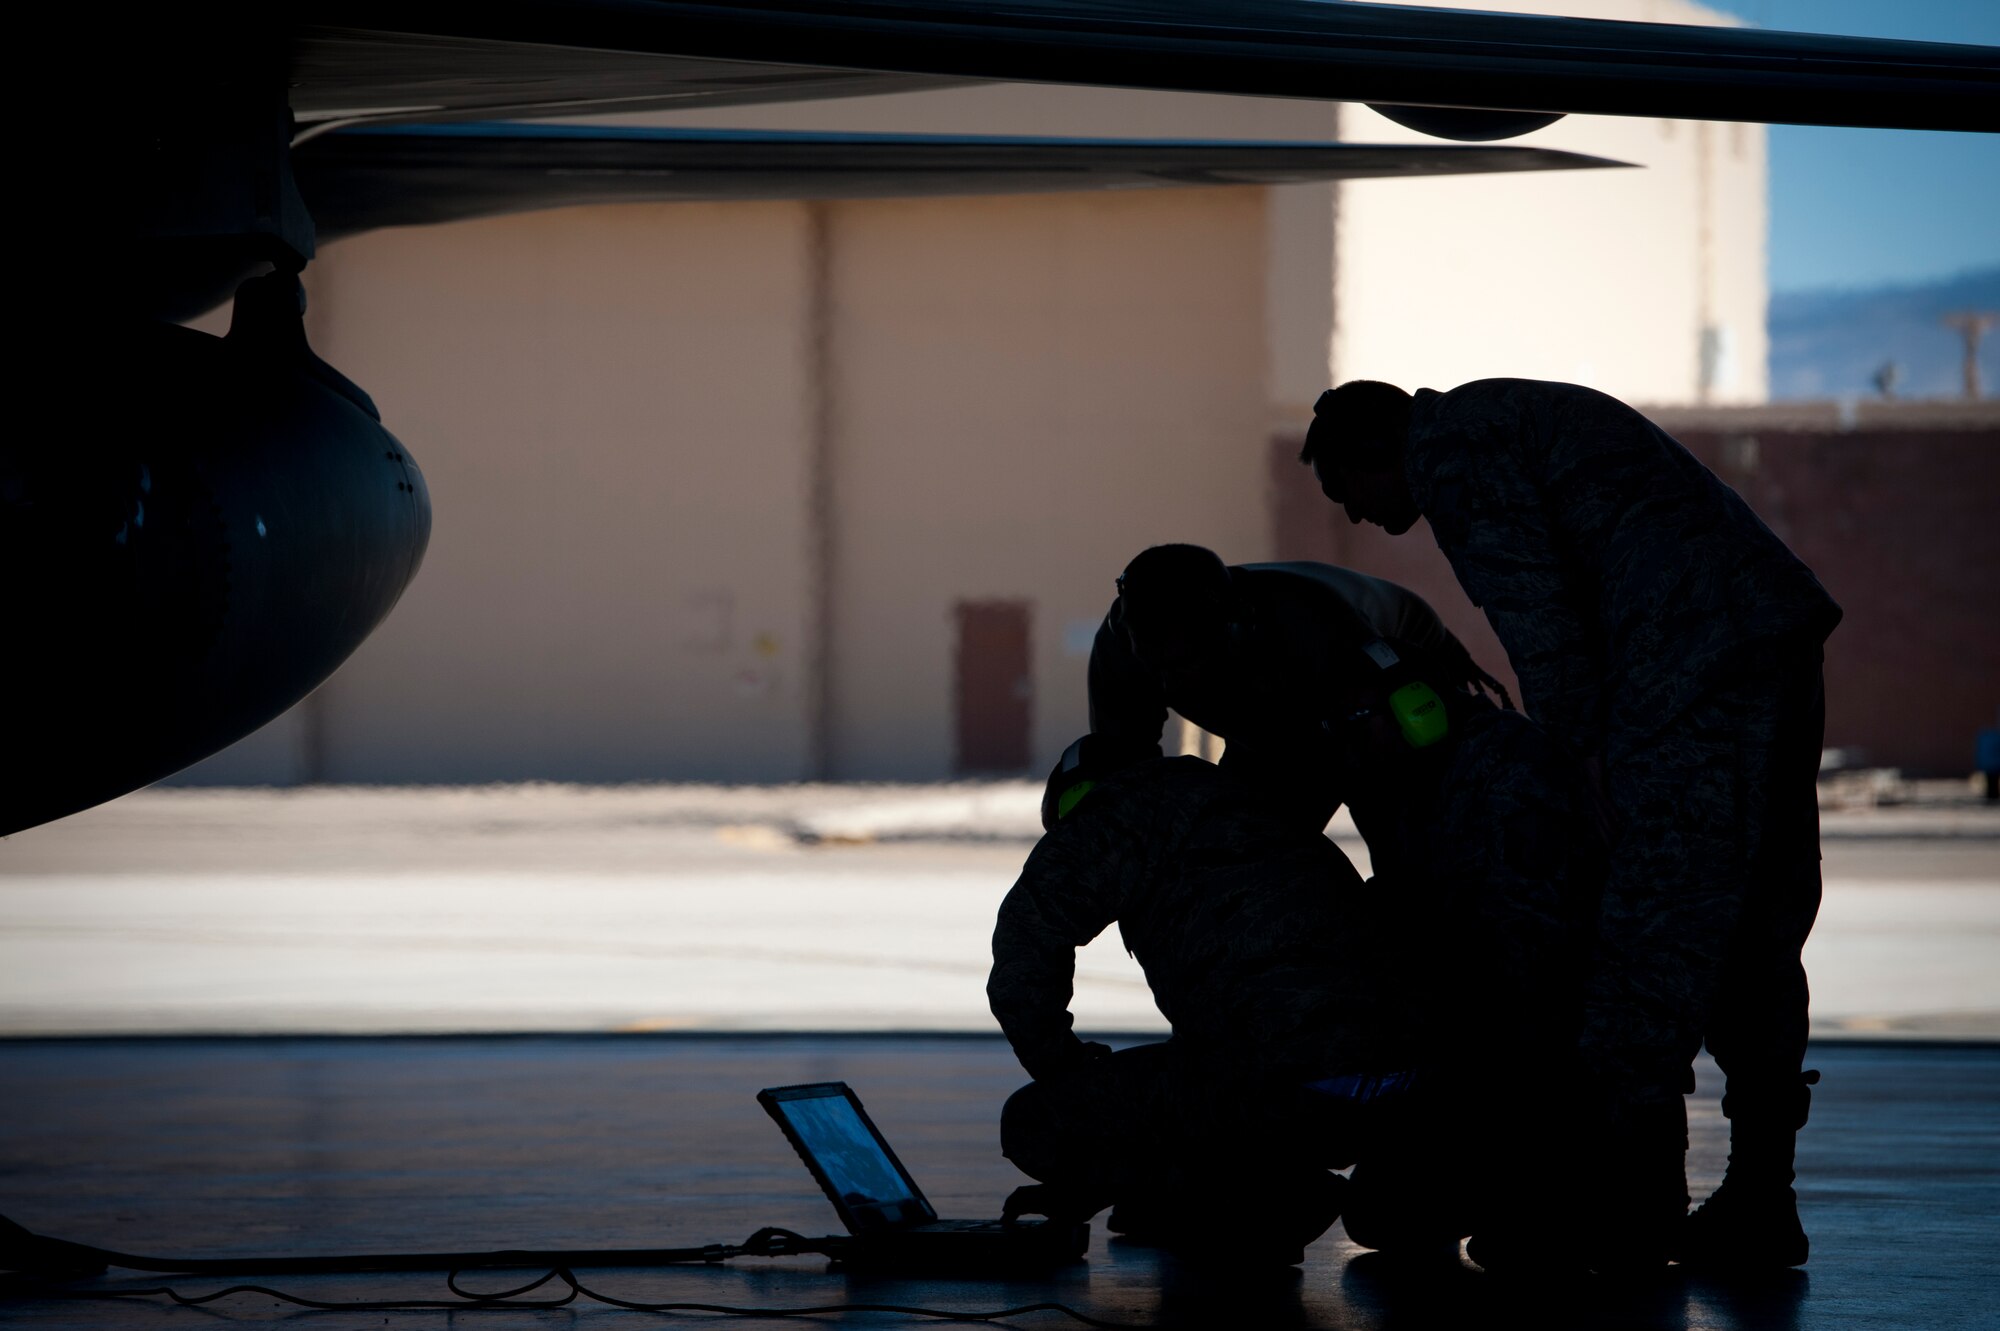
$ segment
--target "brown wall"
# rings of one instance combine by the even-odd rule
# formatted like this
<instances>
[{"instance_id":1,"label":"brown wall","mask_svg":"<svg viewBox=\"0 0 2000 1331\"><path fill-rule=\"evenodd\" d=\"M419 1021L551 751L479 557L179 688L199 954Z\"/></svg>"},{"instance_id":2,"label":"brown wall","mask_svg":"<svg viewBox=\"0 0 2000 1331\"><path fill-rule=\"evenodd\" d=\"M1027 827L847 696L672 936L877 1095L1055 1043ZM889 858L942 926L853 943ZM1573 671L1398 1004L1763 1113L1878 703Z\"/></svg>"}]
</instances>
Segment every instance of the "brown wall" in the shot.
<instances>
[{"instance_id":1,"label":"brown wall","mask_svg":"<svg viewBox=\"0 0 2000 1331\"><path fill-rule=\"evenodd\" d=\"M1865 421L1860 429L1730 431L1718 412L1677 434L1686 445L1738 491L1815 572L1847 614L1827 648L1828 746L1863 749L1869 762L1919 774L1954 775L1970 771L1974 731L1994 723L2000 703L2000 411L1974 428L1948 429ZM1282 558L1326 559L1404 583L1423 594L1481 661L1512 685L1503 654L1482 616L1466 599L1423 525L1401 540L1372 527L1355 528L1319 495L1310 472L1296 463L1297 438L1274 438L1271 456L1275 542Z\"/></svg>"}]
</instances>

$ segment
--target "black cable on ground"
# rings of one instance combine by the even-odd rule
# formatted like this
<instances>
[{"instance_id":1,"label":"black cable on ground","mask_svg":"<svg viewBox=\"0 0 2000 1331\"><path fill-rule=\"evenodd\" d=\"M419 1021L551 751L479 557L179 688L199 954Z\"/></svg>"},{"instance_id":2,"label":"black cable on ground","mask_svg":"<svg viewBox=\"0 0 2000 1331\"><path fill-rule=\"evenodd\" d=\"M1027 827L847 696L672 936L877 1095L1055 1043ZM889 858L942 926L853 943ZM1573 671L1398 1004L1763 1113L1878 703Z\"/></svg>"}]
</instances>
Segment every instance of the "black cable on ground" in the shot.
<instances>
[{"instance_id":1,"label":"black cable on ground","mask_svg":"<svg viewBox=\"0 0 2000 1331\"><path fill-rule=\"evenodd\" d=\"M257 1295L307 1310L357 1312L440 1310L501 1310L540 1311L560 1309L581 1299L628 1311L655 1314L698 1313L720 1315L794 1318L856 1313L884 1313L946 1322L989 1323L1040 1312L1057 1313L1085 1326L1110 1331L1145 1331L1140 1325L1099 1319L1063 1303L1048 1301L999 1309L957 1310L887 1303L857 1302L785 1306L744 1306L688 1301L652 1302L626 1299L583 1285L571 1270L559 1268L519 1288L490 1295L464 1290L457 1299L317 1300L263 1285L237 1284L196 1296L165 1286L102 1290L25 1286L20 1292L31 1297L72 1300L133 1301L161 1296L182 1307L200 1307L239 1295ZM535 1299L520 1297L556 1280L568 1289L561 1297ZM458 1293L455 1271L449 1284Z\"/></svg>"},{"instance_id":2,"label":"black cable on ground","mask_svg":"<svg viewBox=\"0 0 2000 1331\"><path fill-rule=\"evenodd\" d=\"M640 1267L717 1263L741 1256L773 1257L814 1254L841 1257L851 1246L853 1240L832 1236L813 1240L779 1227L760 1228L741 1244L714 1244L684 1248L573 1250L495 1250L479 1252L411 1254L364 1254L268 1258L178 1259L124 1253L37 1235L0 1216L0 1269L52 1273L99 1270L105 1267L170 1274L346 1274L378 1272L593 1266Z\"/></svg>"},{"instance_id":3,"label":"black cable on ground","mask_svg":"<svg viewBox=\"0 0 2000 1331\"><path fill-rule=\"evenodd\" d=\"M774 1226L759 1230L741 1244L677 1249L582 1250L566 1252L496 1251L454 1254L377 1254L323 1257L219 1259L171 1259L120 1253L36 1235L0 1217L0 1265L13 1272L0 1280L0 1294L10 1297L108 1301L128 1301L163 1297L182 1307L200 1307L239 1295L258 1295L309 1310L359 1312L438 1310L553 1310L585 1300L628 1311L660 1314L689 1313L774 1317L811 1317L860 1312L884 1313L950 1322L993 1322L1039 1312L1057 1313L1087 1327L1116 1331L1140 1331L1134 1324L1098 1319L1060 1302L1043 1302L991 1310L954 1310L885 1303L842 1303L785 1307L739 1306L688 1301L647 1302L623 1298L583 1285L571 1268L575 1265L629 1266L713 1265L737 1256L840 1255L853 1241L837 1237L814 1240ZM259 1284L236 1284L203 1294L185 1294L170 1286L84 1290L56 1282L99 1272L108 1267L180 1274L274 1272L301 1274L350 1274L447 1270L447 1287L455 1297L341 1301L317 1300ZM467 1270L545 1266L548 1273L518 1286L488 1294L463 1288L459 1279ZM527 1298L554 1281L567 1290L558 1297Z\"/></svg>"},{"instance_id":4,"label":"black cable on ground","mask_svg":"<svg viewBox=\"0 0 2000 1331\"><path fill-rule=\"evenodd\" d=\"M716 1264L742 1256L771 1257L818 1254L838 1258L851 1250L854 1240L836 1236L812 1239L778 1226L759 1229L740 1244L713 1244L683 1248L564 1250L489 1250L480 1252L224 1258L170 1258L127 1253L40 1236L0 1216L0 1269L48 1280L96 1274L109 1267L164 1274L335 1274L549 1268L554 1272L580 1266L645 1268L695 1264Z\"/></svg>"}]
</instances>

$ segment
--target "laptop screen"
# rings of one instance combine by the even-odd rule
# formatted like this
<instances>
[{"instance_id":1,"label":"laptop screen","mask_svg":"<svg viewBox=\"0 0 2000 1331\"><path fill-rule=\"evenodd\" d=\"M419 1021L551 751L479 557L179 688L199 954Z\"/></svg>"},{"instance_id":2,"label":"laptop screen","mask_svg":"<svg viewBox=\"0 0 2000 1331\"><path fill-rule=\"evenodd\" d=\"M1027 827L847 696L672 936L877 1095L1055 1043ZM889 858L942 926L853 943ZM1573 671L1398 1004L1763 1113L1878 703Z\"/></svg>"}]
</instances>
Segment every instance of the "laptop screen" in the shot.
<instances>
[{"instance_id":1,"label":"laptop screen","mask_svg":"<svg viewBox=\"0 0 2000 1331\"><path fill-rule=\"evenodd\" d=\"M769 1109L782 1123L851 1228L857 1231L904 1223L920 1223L935 1218L928 1205L875 1132L844 1085L833 1083L807 1088L787 1088L766 1100Z\"/></svg>"}]
</instances>

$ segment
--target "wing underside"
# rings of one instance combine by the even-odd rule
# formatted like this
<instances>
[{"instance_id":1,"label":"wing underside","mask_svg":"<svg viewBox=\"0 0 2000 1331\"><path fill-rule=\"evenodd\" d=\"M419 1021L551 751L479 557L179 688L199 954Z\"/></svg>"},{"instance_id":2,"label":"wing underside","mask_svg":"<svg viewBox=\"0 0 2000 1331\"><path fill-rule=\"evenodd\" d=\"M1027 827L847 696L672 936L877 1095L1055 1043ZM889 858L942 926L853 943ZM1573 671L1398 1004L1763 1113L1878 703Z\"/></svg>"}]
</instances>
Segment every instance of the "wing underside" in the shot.
<instances>
[{"instance_id":1,"label":"wing underside","mask_svg":"<svg viewBox=\"0 0 2000 1331\"><path fill-rule=\"evenodd\" d=\"M1184 186L1292 184L1314 181L1602 168L1623 165L1603 159L1530 147L1025 138L649 129L476 122L438 125L399 125L328 133L300 145L293 159L299 185L324 239L386 226L423 224L578 204L793 198L844 199Z\"/></svg>"}]
</instances>

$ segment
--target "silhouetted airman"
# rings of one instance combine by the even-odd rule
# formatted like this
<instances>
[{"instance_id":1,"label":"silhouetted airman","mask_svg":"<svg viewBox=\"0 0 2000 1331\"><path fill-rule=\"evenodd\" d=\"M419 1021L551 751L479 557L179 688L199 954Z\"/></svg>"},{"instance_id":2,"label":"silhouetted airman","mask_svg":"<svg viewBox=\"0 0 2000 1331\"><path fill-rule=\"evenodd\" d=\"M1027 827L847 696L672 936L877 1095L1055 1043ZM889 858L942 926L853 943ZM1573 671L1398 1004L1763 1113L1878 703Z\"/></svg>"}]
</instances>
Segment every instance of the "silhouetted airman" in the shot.
<instances>
[{"instance_id":1,"label":"silhouetted airman","mask_svg":"<svg viewBox=\"0 0 2000 1331\"><path fill-rule=\"evenodd\" d=\"M1498 378L1439 393L1356 380L1322 396L1304 453L1330 500L1397 535L1424 517L1470 598L1484 609L1509 654L1529 714L1593 765L1619 821L1589 981L1581 1046L1596 1097L1599 1232L1617 1235L1602 1260L1651 1268L1675 1250L1687 1261L1796 1266L1807 1256L1791 1186L1794 1137L1807 1115L1806 983L1798 958L1820 901L1815 780L1823 729L1821 646L1841 614L1811 573L1735 494L1650 420L1602 393L1571 385ZM1686 1224L1684 1100L1691 1058L1704 1040L1727 1074L1733 1155L1723 1187Z\"/></svg>"}]
</instances>

